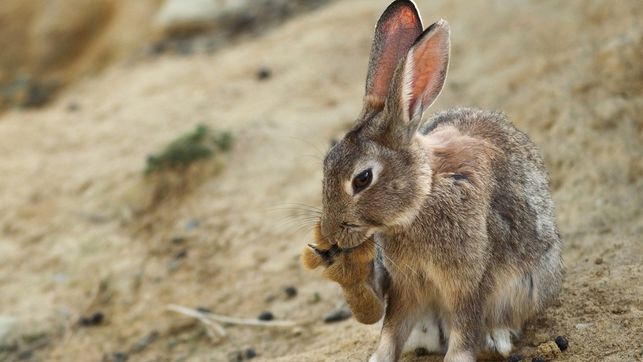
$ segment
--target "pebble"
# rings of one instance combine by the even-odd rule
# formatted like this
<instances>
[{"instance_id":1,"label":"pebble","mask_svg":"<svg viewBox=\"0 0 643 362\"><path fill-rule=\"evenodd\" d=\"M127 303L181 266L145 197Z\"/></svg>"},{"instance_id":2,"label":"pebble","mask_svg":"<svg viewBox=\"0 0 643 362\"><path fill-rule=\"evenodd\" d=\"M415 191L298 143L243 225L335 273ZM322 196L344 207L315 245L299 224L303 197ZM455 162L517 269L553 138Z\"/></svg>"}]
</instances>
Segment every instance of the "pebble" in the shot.
<instances>
[{"instance_id":1,"label":"pebble","mask_svg":"<svg viewBox=\"0 0 643 362\"><path fill-rule=\"evenodd\" d=\"M567 339L563 336L558 336L555 338L555 342L561 351L565 351L568 347L569 344Z\"/></svg>"},{"instance_id":2,"label":"pebble","mask_svg":"<svg viewBox=\"0 0 643 362\"><path fill-rule=\"evenodd\" d=\"M594 263L597 265L603 264L603 262L604 262L602 258L598 257L600 258L595 259Z\"/></svg>"},{"instance_id":3,"label":"pebble","mask_svg":"<svg viewBox=\"0 0 643 362\"><path fill-rule=\"evenodd\" d=\"M258 317L259 320L266 321L270 321L274 319L274 315L269 311L263 311Z\"/></svg>"},{"instance_id":4,"label":"pebble","mask_svg":"<svg viewBox=\"0 0 643 362\"><path fill-rule=\"evenodd\" d=\"M429 351L425 348L423 347L419 347L414 350L414 352L416 357L420 357L429 355Z\"/></svg>"},{"instance_id":5,"label":"pebble","mask_svg":"<svg viewBox=\"0 0 643 362\"><path fill-rule=\"evenodd\" d=\"M293 286L287 286L283 289L284 291L284 292L289 299L292 298L296 297L298 293L297 289Z\"/></svg>"},{"instance_id":6,"label":"pebble","mask_svg":"<svg viewBox=\"0 0 643 362\"><path fill-rule=\"evenodd\" d=\"M532 358L532 362L546 362L546 359L544 357L540 356L537 356Z\"/></svg>"},{"instance_id":7,"label":"pebble","mask_svg":"<svg viewBox=\"0 0 643 362\"><path fill-rule=\"evenodd\" d=\"M123 362L127 361L128 357L128 356L126 353L122 352L114 352L112 356L112 361L117 362Z\"/></svg>"},{"instance_id":8,"label":"pebble","mask_svg":"<svg viewBox=\"0 0 643 362\"><path fill-rule=\"evenodd\" d=\"M231 362L240 362L251 359L256 358L257 354L254 348L250 347L249 347L244 350L237 350L232 352L228 354L228 361Z\"/></svg>"},{"instance_id":9,"label":"pebble","mask_svg":"<svg viewBox=\"0 0 643 362\"><path fill-rule=\"evenodd\" d=\"M272 72L269 68L265 67L261 67L257 72L256 77L257 75L257 79L263 81L268 79L272 76Z\"/></svg>"},{"instance_id":10,"label":"pebble","mask_svg":"<svg viewBox=\"0 0 643 362\"><path fill-rule=\"evenodd\" d=\"M254 348L250 347L246 349L244 354L246 359L251 359L257 356L257 354Z\"/></svg>"},{"instance_id":11,"label":"pebble","mask_svg":"<svg viewBox=\"0 0 643 362\"><path fill-rule=\"evenodd\" d=\"M327 314L324 318L324 322L326 323L330 323L342 321L348 319L352 316L352 313L348 307L344 306L336 308Z\"/></svg>"},{"instance_id":12,"label":"pebble","mask_svg":"<svg viewBox=\"0 0 643 362\"><path fill-rule=\"evenodd\" d=\"M104 314L101 312L97 312L88 317L81 317L80 322L81 326L96 326L100 324L104 321Z\"/></svg>"},{"instance_id":13,"label":"pebble","mask_svg":"<svg viewBox=\"0 0 643 362\"><path fill-rule=\"evenodd\" d=\"M523 356L520 354L512 354L507 360L507 362L519 362L523 360Z\"/></svg>"},{"instance_id":14,"label":"pebble","mask_svg":"<svg viewBox=\"0 0 643 362\"><path fill-rule=\"evenodd\" d=\"M40 84L36 83L32 83L26 90L26 93L21 100L20 105L23 107L40 107L46 104L52 97L54 92L53 87Z\"/></svg>"}]
</instances>

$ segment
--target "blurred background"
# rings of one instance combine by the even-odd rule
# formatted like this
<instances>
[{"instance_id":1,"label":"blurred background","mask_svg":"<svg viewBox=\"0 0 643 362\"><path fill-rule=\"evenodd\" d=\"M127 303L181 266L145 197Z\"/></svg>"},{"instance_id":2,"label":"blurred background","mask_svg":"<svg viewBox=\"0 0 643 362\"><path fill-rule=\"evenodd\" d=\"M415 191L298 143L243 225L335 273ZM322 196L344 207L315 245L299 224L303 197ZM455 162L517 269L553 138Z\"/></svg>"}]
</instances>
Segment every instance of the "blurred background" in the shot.
<instances>
[{"instance_id":1,"label":"blurred background","mask_svg":"<svg viewBox=\"0 0 643 362\"><path fill-rule=\"evenodd\" d=\"M359 113L374 24L389 1L346 0L1 0L0 11L0 361L211 361L271 360L290 361L365 360L377 343L378 327L361 325L349 318L339 287L300 267L297 255L308 241L320 202L321 162L331 140L347 129ZM566 335L571 345L556 361L631 361L643 359L643 239L643 4L639 1L478 1L416 0L426 26L442 17L452 26L451 65L446 87L431 112L462 105L502 110L541 147L549 170L567 266L565 287L557 303L529 323L517 350L527 352L558 335ZM294 321L295 327L224 325L226 337L206 322L168 309L169 304L240 318ZM438 356L404 355L408 361L440 361Z\"/></svg>"}]
</instances>

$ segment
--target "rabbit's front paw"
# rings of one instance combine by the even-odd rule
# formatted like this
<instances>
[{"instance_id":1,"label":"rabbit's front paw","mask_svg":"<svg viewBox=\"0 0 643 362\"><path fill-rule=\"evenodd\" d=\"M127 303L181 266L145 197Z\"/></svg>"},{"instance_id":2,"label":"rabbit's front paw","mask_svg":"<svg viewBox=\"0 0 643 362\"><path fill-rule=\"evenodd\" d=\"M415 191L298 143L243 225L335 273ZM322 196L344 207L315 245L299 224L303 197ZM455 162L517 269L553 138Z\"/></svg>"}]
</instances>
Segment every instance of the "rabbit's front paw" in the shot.
<instances>
[{"instance_id":1,"label":"rabbit's front paw","mask_svg":"<svg viewBox=\"0 0 643 362\"><path fill-rule=\"evenodd\" d=\"M322 265L326 268L323 273L324 277L338 283L343 286L349 286L366 282L371 276L373 269L373 262L375 254L375 245L374 241L371 237L358 246L350 249L342 249L337 246L329 243L323 239L318 225L315 231L315 244L309 244L302 253L302 264L312 270Z\"/></svg>"},{"instance_id":2,"label":"rabbit's front paw","mask_svg":"<svg viewBox=\"0 0 643 362\"><path fill-rule=\"evenodd\" d=\"M362 323L369 324L377 322L383 314L383 303L373 289L373 274L375 250L374 240L370 238L358 246L350 249L341 249L336 245L332 245L322 239L318 225L315 235L316 243L307 245L302 254L302 262L308 269L314 269L320 266L324 266L323 276L340 284L347 302L351 308L356 319Z\"/></svg>"}]
</instances>

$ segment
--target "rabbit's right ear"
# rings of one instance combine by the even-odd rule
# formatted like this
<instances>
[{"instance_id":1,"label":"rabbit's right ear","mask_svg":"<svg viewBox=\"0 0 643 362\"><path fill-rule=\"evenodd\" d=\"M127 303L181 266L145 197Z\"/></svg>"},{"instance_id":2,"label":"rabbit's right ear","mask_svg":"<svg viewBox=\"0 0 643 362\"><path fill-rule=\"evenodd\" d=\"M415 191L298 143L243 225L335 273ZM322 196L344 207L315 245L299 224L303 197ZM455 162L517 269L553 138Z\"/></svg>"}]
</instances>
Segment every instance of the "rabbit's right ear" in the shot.
<instances>
[{"instance_id":1,"label":"rabbit's right ear","mask_svg":"<svg viewBox=\"0 0 643 362\"><path fill-rule=\"evenodd\" d=\"M388 95L391 81L397 65L406 54L423 30L422 21L414 3L409 0L398 0L391 3L381 16L377 24L369 62L363 113L369 113L382 110Z\"/></svg>"}]
</instances>

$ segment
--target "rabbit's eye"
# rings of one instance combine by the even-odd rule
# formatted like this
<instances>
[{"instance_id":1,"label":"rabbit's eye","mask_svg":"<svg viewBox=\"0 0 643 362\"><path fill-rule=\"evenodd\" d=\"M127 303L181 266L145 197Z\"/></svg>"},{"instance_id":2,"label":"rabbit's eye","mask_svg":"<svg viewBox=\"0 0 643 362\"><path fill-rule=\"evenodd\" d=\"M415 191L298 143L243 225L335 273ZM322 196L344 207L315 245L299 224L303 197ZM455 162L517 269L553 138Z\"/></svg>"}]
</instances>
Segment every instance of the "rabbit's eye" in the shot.
<instances>
[{"instance_id":1,"label":"rabbit's eye","mask_svg":"<svg viewBox=\"0 0 643 362\"><path fill-rule=\"evenodd\" d=\"M364 171L355 176L352 182L353 190L355 194L363 190L367 187L369 186L372 181L372 169L368 169Z\"/></svg>"}]
</instances>

